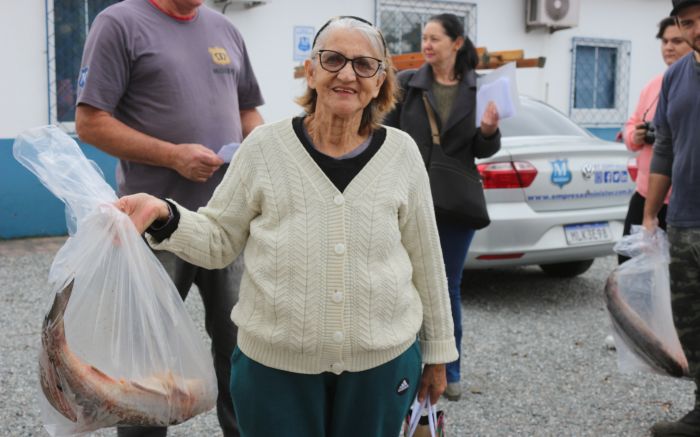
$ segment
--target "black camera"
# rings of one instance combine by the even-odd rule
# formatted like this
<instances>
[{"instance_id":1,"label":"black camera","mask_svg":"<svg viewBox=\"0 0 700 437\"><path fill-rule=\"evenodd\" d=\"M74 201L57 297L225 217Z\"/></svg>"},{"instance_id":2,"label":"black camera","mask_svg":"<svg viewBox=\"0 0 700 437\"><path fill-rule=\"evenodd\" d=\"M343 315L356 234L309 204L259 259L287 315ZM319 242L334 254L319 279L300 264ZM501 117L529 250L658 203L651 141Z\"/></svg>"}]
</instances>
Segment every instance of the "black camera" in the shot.
<instances>
[{"instance_id":1,"label":"black camera","mask_svg":"<svg viewBox=\"0 0 700 437\"><path fill-rule=\"evenodd\" d=\"M655 141L655 130L654 126L651 122L647 121L645 122L644 123L644 128L646 131L644 137L644 143L647 144L651 144L653 145Z\"/></svg>"}]
</instances>

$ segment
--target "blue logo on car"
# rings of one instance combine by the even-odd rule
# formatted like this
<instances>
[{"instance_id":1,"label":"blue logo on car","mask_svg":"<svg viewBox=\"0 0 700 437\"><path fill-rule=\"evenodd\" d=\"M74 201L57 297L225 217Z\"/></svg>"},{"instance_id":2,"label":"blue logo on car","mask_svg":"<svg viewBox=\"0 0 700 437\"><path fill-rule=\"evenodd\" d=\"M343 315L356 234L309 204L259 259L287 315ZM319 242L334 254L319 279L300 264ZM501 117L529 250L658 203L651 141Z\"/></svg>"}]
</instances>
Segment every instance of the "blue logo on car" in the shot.
<instances>
[{"instance_id":1,"label":"blue logo on car","mask_svg":"<svg viewBox=\"0 0 700 437\"><path fill-rule=\"evenodd\" d=\"M608 170L604 171L595 171L595 184L618 184L627 183L629 180L628 172L624 170Z\"/></svg>"},{"instance_id":2,"label":"blue logo on car","mask_svg":"<svg viewBox=\"0 0 700 437\"><path fill-rule=\"evenodd\" d=\"M565 159L550 161L552 168L551 182L561 188L565 185L571 182L572 178L572 174L568 167L568 161L569 160Z\"/></svg>"}]
</instances>

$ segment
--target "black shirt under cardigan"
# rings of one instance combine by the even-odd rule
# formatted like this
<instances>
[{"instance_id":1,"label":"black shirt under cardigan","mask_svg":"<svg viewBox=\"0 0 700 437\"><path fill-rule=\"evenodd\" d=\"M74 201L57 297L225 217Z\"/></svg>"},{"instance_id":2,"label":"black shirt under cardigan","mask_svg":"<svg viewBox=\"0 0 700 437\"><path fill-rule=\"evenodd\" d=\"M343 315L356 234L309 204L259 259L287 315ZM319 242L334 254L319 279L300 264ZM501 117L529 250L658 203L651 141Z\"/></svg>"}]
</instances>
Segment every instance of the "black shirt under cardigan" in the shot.
<instances>
[{"instance_id":1,"label":"black shirt under cardigan","mask_svg":"<svg viewBox=\"0 0 700 437\"><path fill-rule=\"evenodd\" d=\"M386 129L382 127L376 130L373 134L370 143L364 151L356 156L344 159L337 159L319 152L309 140L305 132L303 124L304 117L297 117L293 119L293 128L295 133L306 149L309 154L324 173L341 193L352 180L364 167L378 151L386 138Z\"/></svg>"}]
</instances>

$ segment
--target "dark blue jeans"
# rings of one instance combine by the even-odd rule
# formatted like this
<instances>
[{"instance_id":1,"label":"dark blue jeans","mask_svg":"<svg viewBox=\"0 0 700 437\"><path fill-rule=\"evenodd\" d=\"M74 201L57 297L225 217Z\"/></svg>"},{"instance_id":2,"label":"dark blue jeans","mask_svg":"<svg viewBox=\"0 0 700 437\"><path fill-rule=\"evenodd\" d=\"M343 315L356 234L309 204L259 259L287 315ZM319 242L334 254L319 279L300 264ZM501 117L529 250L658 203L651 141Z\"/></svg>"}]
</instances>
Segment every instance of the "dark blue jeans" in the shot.
<instances>
[{"instance_id":1,"label":"dark blue jeans","mask_svg":"<svg viewBox=\"0 0 700 437\"><path fill-rule=\"evenodd\" d=\"M469 247L476 231L463 225L442 221L438 221L437 225L440 239L447 278L456 344L459 355L457 360L446 365L447 383L458 382L460 379L461 350L462 332L461 295L461 284L463 268Z\"/></svg>"}]
</instances>

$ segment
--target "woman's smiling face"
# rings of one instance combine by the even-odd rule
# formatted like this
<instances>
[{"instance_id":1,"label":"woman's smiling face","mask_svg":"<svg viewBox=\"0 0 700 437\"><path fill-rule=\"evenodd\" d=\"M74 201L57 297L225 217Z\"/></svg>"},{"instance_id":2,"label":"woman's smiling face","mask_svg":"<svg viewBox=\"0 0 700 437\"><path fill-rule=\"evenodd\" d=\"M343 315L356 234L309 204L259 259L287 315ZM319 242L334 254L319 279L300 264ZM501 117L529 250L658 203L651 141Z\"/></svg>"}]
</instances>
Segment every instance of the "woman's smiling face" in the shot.
<instances>
[{"instance_id":1,"label":"woman's smiling face","mask_svg":"<svg viewBox=\"0 0 700 437\"><path fill-rule=\"evenodd\" d=\"M308 86L316 91L317 95L315 114L320 115L331 115L346 118L357 116L361 117L362 111L378 95L386 75L381 68L374 76L367 78L359 77L353 69L352 62L348 61L341 70L334 72L327 71L321 66L318 54L313 61L307 61L306 68ZM334 51L349 59L354 59L360 57L369 57L384 60L383 54L377 52L364 34L358 30L343 28L329 30L320 49Z\"/></svg>"}]
</instances>

